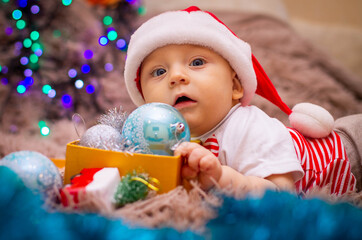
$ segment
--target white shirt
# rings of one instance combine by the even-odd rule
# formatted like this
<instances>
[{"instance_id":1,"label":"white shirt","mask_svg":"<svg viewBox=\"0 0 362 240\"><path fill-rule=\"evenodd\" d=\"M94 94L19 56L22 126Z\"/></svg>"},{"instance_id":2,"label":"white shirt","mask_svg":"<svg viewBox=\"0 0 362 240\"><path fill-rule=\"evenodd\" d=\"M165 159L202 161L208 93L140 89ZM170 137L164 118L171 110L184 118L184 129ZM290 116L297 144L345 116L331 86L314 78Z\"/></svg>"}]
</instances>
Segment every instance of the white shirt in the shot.
<instances>
[{"instance_id":1,"label":"white shirt","mask_svg":"<svg viewBox=\"0 0 362 240\"><path fill-rule=\"evenodd\" d=\"M241 173L247 176L255 176L263 178L276 174L292 173L293 178L295 182L302 178L304 174L300 160L298 160L291 137L286 127L279 121L270 117L258 108L254 106L242 107L238 104L232 108L228 114L215 128L203 135L196 138L203 142L215 134L217 140L219 145L219 153L218 157L221 164L229 166Z\"/></svg>"}]
</instances>

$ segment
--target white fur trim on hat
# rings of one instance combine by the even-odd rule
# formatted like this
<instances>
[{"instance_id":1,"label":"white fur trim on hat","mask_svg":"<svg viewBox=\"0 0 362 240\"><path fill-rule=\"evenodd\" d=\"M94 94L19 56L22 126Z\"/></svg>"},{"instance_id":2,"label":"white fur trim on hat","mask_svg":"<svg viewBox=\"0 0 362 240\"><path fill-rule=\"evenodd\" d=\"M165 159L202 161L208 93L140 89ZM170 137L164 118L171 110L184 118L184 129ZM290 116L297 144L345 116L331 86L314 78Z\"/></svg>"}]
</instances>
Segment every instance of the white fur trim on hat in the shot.
<instances>
[{"instance_id":1,"label":"white fur trim on hat","mask_svg":"<svg viewBox=\"0 0 362 240\"><path fill-rule=\"evenodd\" d=\"M243 41L236 36L225 26L208 13L201 11L172 11L164 13L152 18L139 27L136 32L132 35L128 48L124 77L128 92L133 102L138 106L145 103L142 95L138 89L135 81L138 70L144 59L151 53L158 48L171 44L192 44L207 47L213 50L226 59L237 74L241 82L244 89L244 95L240 102L244 106L249 104L255 93L257 82L251 58L252 54L249 44Z\"/></svg>"}]
</instances>

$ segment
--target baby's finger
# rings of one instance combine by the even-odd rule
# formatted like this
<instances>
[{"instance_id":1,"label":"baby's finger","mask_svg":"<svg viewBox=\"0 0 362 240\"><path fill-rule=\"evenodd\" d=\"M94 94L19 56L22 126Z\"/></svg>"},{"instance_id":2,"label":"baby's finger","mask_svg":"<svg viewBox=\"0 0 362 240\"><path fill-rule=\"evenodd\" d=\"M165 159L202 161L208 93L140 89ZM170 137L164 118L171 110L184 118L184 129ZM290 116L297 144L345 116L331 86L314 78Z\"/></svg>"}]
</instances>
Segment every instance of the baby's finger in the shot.
<instances>
[{"instance_id":1,"label":"baby's finger","mask_svg":"<svg viewBox=\"0 0 362 240\"><path fill-rule=\"evenodd\" d=\"M174 152L174 156L178 156L180 155L184 157L188 157L190 153L191 153L193 149L200 147L200 145L196 143L187 142L183 142L176 148Z\"/></svg>"},{"instance_id":2,"label":"baby's finger","mask_svg":"<svg viewBox=\"0 0 362 240\"><path fill-rule=\"evenodd\" d=\"M220 164L217 158L213 155L209 155L211 154L203 156L200 160L199 165L199 167L201 172L206 172L206 173L210 171L215 170Z\"/></svg>"},{"instance_id":3,"label":"baby's finger","mask_svg":"<svg viewBox=\"0 0 362 240\"><path fill-rule=\"evenodd\" d=\"M207 150L202 147L198 147L200 148L194 148L189 154L187 164L188 162L188 166L195 170L199 171L200 169L200 163L201 159L203 159L208 154Z\"/></svg>"},{"instance_id":4,"label":"baby's finger","mask_svg":"<svg viewBox=\"0 0 362 240\"><path fill-rule=\"evenodd\" d=\"M181 172L182 178L184 178L188 180L193 179L195 179L197 176L198 172L186 165L184 167L183 165Z\"/></svg>"}]
</instances>

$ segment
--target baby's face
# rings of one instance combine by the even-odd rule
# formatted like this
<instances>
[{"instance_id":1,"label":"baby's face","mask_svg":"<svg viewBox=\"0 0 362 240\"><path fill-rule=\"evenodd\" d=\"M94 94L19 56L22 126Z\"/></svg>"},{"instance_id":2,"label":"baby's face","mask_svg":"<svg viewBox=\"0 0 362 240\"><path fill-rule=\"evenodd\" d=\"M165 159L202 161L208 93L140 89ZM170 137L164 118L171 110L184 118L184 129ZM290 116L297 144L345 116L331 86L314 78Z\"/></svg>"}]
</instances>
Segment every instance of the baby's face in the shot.
<instances>
[{"instance_id":1,"label":"baby's face","mask_svg":"<svg viewBox=\"0 0 362 240\"><path fill-rule=\"evenodd\" d=\"M239 81L235 73L226 60L218 54L207 48L194 45L168 45L152 52L144 61L141 68L141 86L144 98L146 103L155 102L160 102L168 104L179 110L188 123L193 137L199 136L207 132L217 125L227 114L231 108L235 105L242 96L243 92Z\"/></svg>"}]
</instances>

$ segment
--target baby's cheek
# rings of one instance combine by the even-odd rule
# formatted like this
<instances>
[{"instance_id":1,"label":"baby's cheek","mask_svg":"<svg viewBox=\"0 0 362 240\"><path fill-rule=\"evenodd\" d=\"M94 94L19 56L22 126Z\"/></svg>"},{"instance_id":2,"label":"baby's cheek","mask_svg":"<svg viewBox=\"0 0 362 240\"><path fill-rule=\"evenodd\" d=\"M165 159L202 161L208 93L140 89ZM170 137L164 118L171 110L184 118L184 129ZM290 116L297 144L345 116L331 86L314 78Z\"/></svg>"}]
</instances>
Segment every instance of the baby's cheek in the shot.
<instances>
[{"instance_id":1,"label":"baby's cheek","mask_svg":"<svg viewBox=\"0 0 362 240\"><path fill-rule=\"evenodd\" d=\"M158 88L153 88L152 90L148 90L144 92L144 98L146 103L157 102L163 103L167 104L172 105L171 101L169 99L171 98L167 91L161 89L159 90L154 90Z\"/></svg>"}]
</instances>

